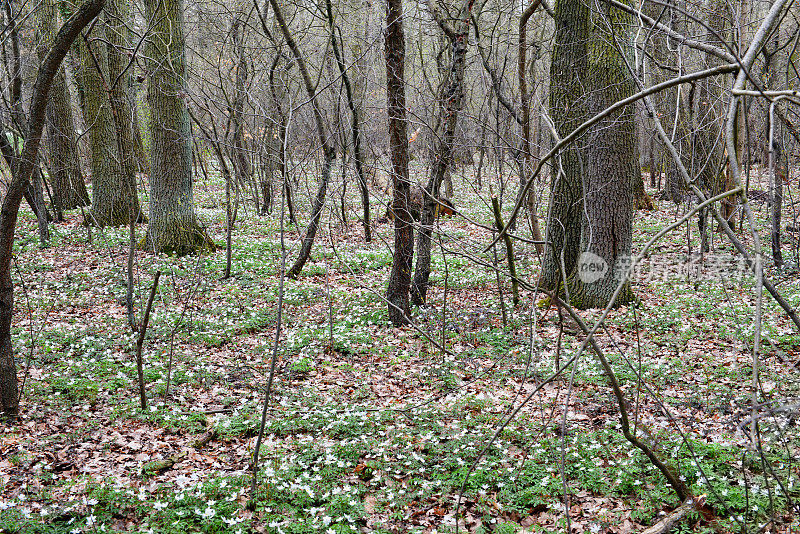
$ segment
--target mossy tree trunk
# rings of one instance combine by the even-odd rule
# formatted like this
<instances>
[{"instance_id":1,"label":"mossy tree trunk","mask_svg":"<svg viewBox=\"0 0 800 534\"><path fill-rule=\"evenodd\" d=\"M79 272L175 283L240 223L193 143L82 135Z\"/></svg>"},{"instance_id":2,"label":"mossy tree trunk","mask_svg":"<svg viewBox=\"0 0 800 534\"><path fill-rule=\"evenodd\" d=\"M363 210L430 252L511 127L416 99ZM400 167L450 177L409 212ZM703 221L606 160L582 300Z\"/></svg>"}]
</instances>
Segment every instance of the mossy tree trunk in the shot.
<instances>
[{"instance_id":1,"label":"mossy tree trunk","mask_svg":"<svg viewBox=\"0 0 800 534\"><path fill-rule=\"evenodd\" d=\"M184 255L214 248L213 243L198 222L194 207L189 115L186 106L186 75L185 42L182 0L145 0L146 16L153 24L146 46L147 67L149 76L147 98L151 114L149 123L151 172L150 179L150 215L146 243L147 250Z\"/></svg>"},{"instance_id":2,"label":"mossy tree trunk","mask_svg":"<svg viewBox=\"0 0 800 534\"><path fill-rule=\"evenodd\" d=\"M585 94L584 79L587 66L587 39L589 32L589 11L583 0L557 0L555 7L555 40L550 75L551 79L550 110L558 136L564 137L576 128L585 117ZM583 204L580 147L586 137L581 137L572 145L561 151L556 160L552 179L545 240L549 243L545 248L539 285L544 289L553 290L559 288L563 278L573 272L577 263Z\"/></svg>"},{"instance_id":3,"label":"mossy tree trunk","mask_svg":"<svg viewBox=\"0 0 800 534\"><path fill-rule=\"evenodd\" d=\"M84 119L87 127L91 158L92 202L93 206L87 223L102 226L123 226L129 222L131 192L124 176L115 123L108 90L108 50L105 42L107 38L104 24L97 24L93 29L91 39L79 39L78 44L80 59L80 77L84 95Z\"/></svg>"},{"instance_id":4,"label":"mossy tree trunk","mask_svg":"<svg viewBox=\"0 0 800 534\"><path fill-rule=\"evenodd\" d=\"M635 105L630 105L603 119L587 131L583 170L584 216L581 223L580 254L575 274L570 278L570 301L580 308L604 307L609 303L621 280L625 278L631 253L633 208L632 182L634 176L639 173L635 126ZM617 9L602 6L600 10L593 13L588 44L588 61L585 73L585 87L589 92L587 102L588 116L594 116L613 104L630 96L635 92L634 82L628 69L624 54L628 56L628 64L632 63L631 40L629 33L629 16ZM630 302L634 296L627 280L614 305L620 305ZM586 267L599 265L606 265L603 271L587 271Z\"/></svg>"},{"instance_id":5,"label":"mossy tree trunk","mask_svg":"<svg viewBox=\"0 0 800 534\"><path fill-rule=\"evenodd\" d=\"M110 93L110 100L117 138L123 182L129 191L129 201L134 203L127 208L138 219L142 219L136 189L135 177L139 167L135 145L132 97L131 93L133 65L130 58L125 51L130 49L132 40L130 31L131 17L129 6L125 0L111 0L107 5L104 17L107 26L108 52L108 81Z\"/></svg>"},{"instance_id":6,"label":"mossy tree trunk","mask_svg":"<svg viewBox=\"0 0 800 534\"><path fill-rule=\"evenodd\" d=\"M58 70L53 80L46 112L46 141L51 163L50 168L51 174L50 179L53 191L54 210L58 219L63 219L63 211L89 205L89 197L84 181L80 166L75 129L71 106L71 100L66 80L65 71L63 67ZM53 0L43 0L40 8L39 29L40 33L37 51L40 61L44 60L55 36L58 16Z\"/></svg>"}]
</instances>

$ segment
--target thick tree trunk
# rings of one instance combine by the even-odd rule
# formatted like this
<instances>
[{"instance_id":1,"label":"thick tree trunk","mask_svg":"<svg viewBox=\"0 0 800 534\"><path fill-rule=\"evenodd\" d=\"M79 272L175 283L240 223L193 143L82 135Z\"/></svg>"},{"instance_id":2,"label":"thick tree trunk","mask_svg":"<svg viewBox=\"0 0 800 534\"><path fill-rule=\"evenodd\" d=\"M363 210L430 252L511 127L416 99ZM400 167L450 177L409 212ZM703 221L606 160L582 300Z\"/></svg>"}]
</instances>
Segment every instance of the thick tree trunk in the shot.
<instances>
[{"instance_id":1,"label":"thick tree trunk","mask_svg":"<svg viewBox=\"0 0 800 534\"><path fill-rule=\"evenodd\" d=\"M579 308L603 307L607 305L621 280L626 276L631 253L633 208L632 184L634 176L639 172L635 127L635 106L630 105L600 121L588 130L583 169L584 215L581 226L581 255L578 260L577 271L570 280L570 301ZM588 115L592 116L634 93L634 83L624 59L631 44L625 37L629 17L614 8L605 8L592 20L586 75L586 86L590 93L588 97ZM628 280L614 305L623 305L634 299ZM593 270L592 266L605 267L605 271Z\"/></svg>"},{"instance_id":2,"label":"thick tree trunk","mask_svg":"<svg viewBox=\"0 0 800 534\"><path fill-rule=\"evenodd\" d=\"M579 250L583 197L581 181L582 167L585 163L580 158L580 147L584 142L585 136L578 139L573 145L562 150L555 162L551 185L546 234L547 244L543 258L542 272L539 283L544 290L555 290L560 287L564 277L572 274L576 266ZM550 112L559 136L564 137L577 127L585 117L584 79L587 67L587 39L589 32L589 10L581 0L557 0L555 8L555 39L551 69Z\"/></svg>"},{"instance_id":3,"label":"thick tree trunk","mask_svg":"<svg viewBox=\"0 0 800 534\"><path fill-rule=\"evenodd\" d=\"M88 41L81 39L78 43L81 64L80 73L81 82L84 89L84 119L88 129L88 136L91 155L92 207L90 218L86 223L101 226L122 226L127 224L130 218L129 203L131 194L123 173L117 137L117 131L107 87L108 73L108 56L103 24L97 24L92 34L95 39Z\"/></svg>"},{"instance_id":4,"label":"thick tree trunk","mask_svg":"<svg viewBox=\"0 0 800 534\"><path fill-rule=\"evenodd\" d=\"M385 57L387 73L387 97L389 140L391 155L393 192L392 207L395 215L394 222L394 248L392 268L387 289L388 312L390 320L395 327L409 322L409 293L413 255L413 231L411 214L409 210L410 188L408 163L409 163L404 73L405 43L403 24L402 0L387 0L388 9L385 39Z\"/></svg>"},{"instance_id":5,"label":"thick tree trunk","mask_svg":"<svg viewBox=\"0 0 800 534\"><path fill-rule=\"evenodd\" d=\"M13 284L11 277L12 250L19 206L35 168L44 123L47 100L52 81L71 45L82 29L94 19L103 7L105 0L91 0L81 6L59 31L50 50L40 67L33 87L26 139L18 164L12 168L12 179L2 203L0 214L0 398L4 415L11 420L18 415L19 395L11 335L14 303Z\"/></svg>"},{"instance_id":6,"label":"thick tree trunk","mask_svg":"<svg viewBox=\"0 0 800 534\"><path fill-rule=\"evenodd\" d=\"M652 211L655 207L652 199L645 189L644 180L640 169L639 172L635 173L632 178L632 191L635 209L640 210Z\"/></svg>"},{"instance_id":7,"label":"thick tree trunk","mask_svg":"<svg viewBox=\"0 0 800 534\"><path fill-rule=\"evenodd\" d=\"M150 218L147 232L146 249L180 255L196 253L217 248L197 221L194 206L190 140L191 132L185 98L186 86L185 43L182 0L145 0L147 19L154 22L146 47L149 80L147 98L151 113L149 125L151 143Z\"/></svg>"},{"instance_id":8,"label":"thick tree trunk","mask_svg":"<svg viewBox=\"0 0 800 534\"><path fill-rule=\"evenodd\" d=\"M89 205L89 197L80 167L74 123L64 68L58 70L53 80L46 112L46 134L47 148L50 155L50 183L52 184L54 209L57 219L63 219L63 211ZM40 61L43 61L56 34L57 11L52 0L43 0L40 9L40 41L37 50Z\"/></svg>"},{"instance_id":9,"label":"thick tree trunk","mask_svg":"<svg viewBox=\"0 0 800 534\"><path fill-rule=\"evenodd\" d=\"M463 106L464 96L463 86L470 18L474 0L465 0L460 9L455 28L450 25L449 21L445 20L435 5L435 0L430 0L429 4L439 24L450 41L451 51L451 64L447 73L446 83L442 84L441 104L440 113L437 123L442 125L442 133L434 137L436 145L433 150L434 163L432 173L425 188L421 218L421 225L417 240L417 254L416 265L411 292L411 300L416 305L425 304L430 273L431 253L431 237L439 196L440 187L452 163L454 141L459 112Z\"/></svg>"},{"instance_id":10,"label":"thick tree trunk","mask_svg":"<svg viewBox=\"0 0 800 534\"><path fill-rule=\"evenodd\" d=\"M131 46L131 37L129 27L131 23L131 17L128 5L124 0L111 0L107 5L105 16L108 42L108 83L110 94L110 102L117 136L118 150L120 157L120 168L122 172L123 185L128 191L128 211L135 220L143 219L136 191L136 173L139 167L137 161L135 144L131 89L133 66L126 52Z\"/></svg>"},{"instance_id":11,"label":"thick tree trunk","mask_svg":"<svg viewBox=\"0 0 800 534\"><path fill-rule=\"evenodd\" d=\"M146 151L145 151L141 128L136 93L137 95L137 85L132 78L130 92L133 99L131 104L133 137L134 143L134 148L138 171L149 176L151 172L150 167L150 162Z\"/></svg>"}]
</instances>

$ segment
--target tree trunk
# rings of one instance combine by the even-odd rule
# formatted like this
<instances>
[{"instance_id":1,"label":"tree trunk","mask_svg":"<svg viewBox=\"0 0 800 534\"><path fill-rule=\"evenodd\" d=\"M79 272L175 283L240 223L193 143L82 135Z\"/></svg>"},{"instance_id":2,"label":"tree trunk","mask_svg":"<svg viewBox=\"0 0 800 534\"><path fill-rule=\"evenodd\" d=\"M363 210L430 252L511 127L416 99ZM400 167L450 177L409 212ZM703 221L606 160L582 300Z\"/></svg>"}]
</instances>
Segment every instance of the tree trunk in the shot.
<instances>
[{"instance_id":1,"label":"tree trunk","mask_svg":"<svg viewBox=\"0 0 800 534\"><path fill-rule=\"evenodd\" d=\"M12 168L12 179L2 203L0 214L0 398L4 415L11 420L18 416L19 395L11 335L14 303L13 284L11 277L11 266L13 242L20 203L36 166L38 151L45 120L45 112L49 91L53 80L71 44L85 26L95 18L102 8L105 0L90 0L79 8L75 14L67 20L57 35L50 51L40 66L32 92L26 139L18 164Z\"/></svg>"},{"instance_id":2,"label":"tree trunk","mask_svg":"<svg viewBox=\"0 0 800 534\"><path fill-rule=\"evenodd\" d=\"M537 241L535 248L539 255L544 251L538 217L535 191L532 184L528 188L529 175L532 165L532 156L529 99L530 95L527 88L526 64L527 40L527 24L534 11L540 5L540 0L533 0L525 10L520 18L518 36L518 81L520 90L523 152L520 168L520 192L527 190L525 194L525 202L528 214L533 240Z\"/></svg>"},{"instance_id":3,"label":"tree trunk","mask_svg":"<svg viewBox=\"0 0 800 534\"><path fill-rule=\"evenodd\" d=\"M351 113L351 131L353 142L353 157L362 201L363 215L362 221L365 234L365 241L370 243L371 239L370 206L369 192L367 185L363 167L363 156L361 146L360 119L357 106L356 106L350 81L344 61L343 54L337 42L336 32L337 28L334 24L333 13L330 0L326 0L326 6L329 24L331 31L331 39L338 67L345 89L348 107Z\"/></svg>"},{"instance_id":4,"label":"tree trunk","mask_svg":"<svg viewBox=\"0 0 800 534\"><path fill-rule=\"evenodd\" d=\"M107 5L104 17L108 29L106 33L108 41L108 84L110 92L110 101L117 139L123 183L128 192L128 211L135 220L143 219L136 191L136 173L139 167L136 157L132 103L130 91L132 84L132 63L126 52L131 46L131 37L129 28L132 21L128 5L124 0L111 0Z\"/></svg>"},{"instance_id":5,"label":"tree trunk","mask_svg":"<svg viewBox=\"0 0 800 534\"><path fill-rule=\"evenodd\" d=\"M215 245L198 222L194 207L190 141L191 137L189 118L185 98L186 94L185 79L186 75L183 0L145 0L147 18L154 23L146 46L149 81L147 98L151 113L149 124L151 168L150 185L150 219L147 232L146 249L184 255L215 249Z\"/></svg>"},{"instance_id":6,"label":"tree trunk","mask_svg":"<svg viewBox=\"0 0 800 534\"><path fill-rule=\"evenodd\" d=\"M452 162L454 141L459 112L463 106L464 96L463 86L470 17L474 0L465 0L460 9L455 28L444 18L435 5L435 0L429 0L430 9L450 41L451 50L451 64L447 73L446 83L442 84L441 104L440 115L437 121L443 128L441 134L433 137L436 145L433 151L434 160L432 173L424 191L423 206L420 220L421 224L417 239L417 254L416 267L411 292L411 300L417 306L425 303L430 273L431 253L431 235L439 198L439 190Z\"/></svg>"},{"instance_id":7,"label":"tree trunk","mask_svg":"<svg viewBox=\"0 0 800 534\"><path fill-rule=\"evenodd\" d=\"M319 142L323 152L323 169L317 192L312 205L311 219L305 233L297 260L287 272L287 276L296 278L308 260L312 249L325 201L327 188L336 154L335 149L325 132L322 116L316 94L316 89L311 80L305 62L297 44L291 34L284 18L277 0L270 0L276 19L286 42L294 56L302 77L306 92L311 104Z\"/></svg>"},{"instance_id":8,"label":"tree trunk","mask_svg":"<svg viewBox=\"0 0 800 534\"><path fill-rule=\"evenodd\" d=\"M133 77L131 77L131 84L130 93L132 97L131 109L132 117L132 125L135 155L138 167L138 171L149 176L151 172L150 163L147 153L144 148L137 101L137 89L138 85L134 81Z\"/></svg>"},{"instance_id":9,"label":"tree trunk","mask_svg":"<svg viewBox=\"0 0 800 534\"><path fill-rule=\"evenodd\" d=\"M22 74L22 62L17 23L18 16L15 12L11 1L6 1L4 7L8 22L4 29L11 47L11 58L7 57L6 52L5 41L2 47L3 55L9 79L8 88L8 100L12 126L8 129L2 128L3 132L9 131L14 139L13 146L10 151L5 151L4 155L8 162L13 174L13 167L17 164L18 146L17 139L24 140L23 134L27 129L26 119L22 101L23 85ZM40 244L43 247L47 246L49 239L49 233L48 222L50 218L43 201L42 182L37 178L28 183L25 197L37 218Z\"/></svg>"},{"instance_id":10,"label":"tree trunk","mask_svg":"<svg viewBox=\"0 0 800 534\"><path fill-rule=\"evenodd\" d=\"M84 92L84 119L88 129L88 136L91 155L92 205L90 220L85 223L101 226L122 226L128 223L130 216L129 208L130 190L124 177L119 150L116 127L107 87L108 73L108 55L103 24L96 24L92 34L95 38L89 41L82 39L78 42L81 66L80 76Z\"/></svg>"},{"instance_id":11,"label":"tree trunk","mask_svg":"<svg viewBox=\"0 0 800 534\"><path fill-rule=\"evenodd\" d=\"M246 87L248 76L248 67L244 44L244 31L247 26L243 23L241 13L236 13L231 30L236 58L235 83L234 98L231 113L231 121L233 132L233 150L232 159L237 187L250 186L252 178L252 168L249 156L244 142L245 120L244 109L247 98L247 91Z\"/></svg>"},{"instance_id":12,"label":"tree trunk","mask_svg":"<svg viewBox=\"0 0 800 534\"><path fill-rule=\"evenodd\" d=\"M57 220L63 220L63 211L89 205L89 197L80 167L74 123L71 107L71 100L66 80L65 71L63 67L58 70L53 80L46 112L46 134L47 148L50 155L50 181L52 185L54 209ZM54 39L56 30L57 14L53 0L43 0L40 9L40 38L37 50L40 61L43 61Z\"/></svg>"},{"instance_id":13,"label":"tree trunk","mask_svg":"<svg viewBox=\"0 0 800 534\"><path fill-rule=\"evenodd\" d=\"M734 188L733 178L725 165L726 157L724 143L717 142L717 130L713 128L704 128L699 135L700 146L694 149L697 158L707 162L701 177L711 195L717 195ZM702 113L706 114L711 113L712 124L717 125L719 129L724 129L728 106L721 93L721 88L728 85L730 75L722 75L714 78L708 78L701 83L701 99ZM733 15L731 6L724 0L710 0L708 8L708 25L711 30L709 42L722 48L729 46L726 42L732 27ZM738 195L730 195L721 201L721 214L731 228L735 228L735 218ZM720 65L722 60L708 53L706 60L710 67ZM734 135L738 137L741 111L737 117L737 125L734 129ZM739 139L735 139L736 150L741 152ZM741 162L741 154L737 154L736 158ZM705 117L704 122L709 120Z\"/></svg>"},{"instance_id":14,"label":"tree trunk","mask_svg":"<svg viewBox=\"0 0 800 534\"><path fill-rule=\"evenodd\" d=\"M584 206L585 214L581 226L580 256L575 274L570 280L570 300L576 306L582 309L607 306L620 281L626 276L631 253L633 208L632 186L633 178L639 171L635 126L635 106L631 104L598 122L587 133L583 175ZM629 17L616 9L604 7L592 22L589 38L588 61L585 80L588 92L588 117L635 93L634 85L623 55L628 53L631 42L624 37ZM614 305L623 305L634 299L629 280L626 282ZM602 270L592 270L593 266Z\"/></svg>"},{"instance_id":15,"label":"tree trunk","mask_svg":"<svg viewBox=\"0 0 800 534\"><path fill-rule=\"evenodd\" d=\"M580 145L585 141L584 135L572 145L562 150L555 161L551 184L546 234L548 245L545 249L539 285L546 290L555 290L561 286L563 279L574 271L578 259L582 214L582 198ZM564 137L577 127L585 117L584 90L584 79L587 66L587 39L589 32L589 10L581 0L558 0L555 7L555 40L551 67L550 112L559 136Z\"/></svg>"},{"instance_id":16,"label":"tree trunk","mask_svg":"<svg viewBox=\"0 0 800 534\"><path fill-rule=\"evenodd\" d=\"M404 72L405 44L403 25L402 0L387 0L388 9L385 39L385 56L387 76L387 98L389 141L391 154L393 191L392 208L395 215L394 222L394 248L392 268L387 289L388 312L390 320L395 327L405 324L409 321L409 293L413 255L413 231L411 214L409 210L410 188L408 163L409 163Z\"/></svg>"},{"instance_id":17,"label":"tree trunk","mask_svg":"<svg viewBox=\"0 0 800 534\"><path fill-rule=\"evenodd\" d=\"M634 200L634 205L635 209L640 210L652 211L655 207L653 203L652 199L645 189L644 181L640 170L632 176L632 192Z\"/></svg>"}]
</instances>

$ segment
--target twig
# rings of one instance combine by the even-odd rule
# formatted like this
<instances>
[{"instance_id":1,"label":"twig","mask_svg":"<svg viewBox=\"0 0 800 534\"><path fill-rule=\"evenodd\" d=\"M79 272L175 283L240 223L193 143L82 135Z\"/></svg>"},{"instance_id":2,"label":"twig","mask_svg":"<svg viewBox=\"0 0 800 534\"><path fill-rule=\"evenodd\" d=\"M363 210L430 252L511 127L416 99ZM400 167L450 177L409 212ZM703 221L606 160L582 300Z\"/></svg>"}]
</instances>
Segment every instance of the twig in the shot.
<instances>
[{"instance_id":1,"label":"twig","mask_svg":"<svg viewBox=\"0 0 800 534\"><path fill-rule=\"evenodd\" d=\"M139 385L140 402L142 411L147 409L147 403L143 373L142 350L153 302L157 289L161 273L159 269L155 275L153 284L148 299L141 327L140 326L136 347L136 360Z\"/></svg>"}]
</instances>

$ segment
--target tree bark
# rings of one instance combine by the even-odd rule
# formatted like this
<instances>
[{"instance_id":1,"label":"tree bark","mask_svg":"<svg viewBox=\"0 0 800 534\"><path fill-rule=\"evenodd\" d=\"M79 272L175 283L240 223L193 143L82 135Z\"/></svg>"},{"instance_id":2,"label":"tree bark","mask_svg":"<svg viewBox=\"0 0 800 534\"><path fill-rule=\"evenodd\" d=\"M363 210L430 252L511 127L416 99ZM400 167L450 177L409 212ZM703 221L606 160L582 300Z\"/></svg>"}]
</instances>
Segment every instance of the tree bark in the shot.
<instances>
[{"instance_id":1,"label":"tree bark","mask_svg":"<svg viewBox=\"0 0 800 534\"><path fill-rule=\"evenodd\" d=\"M105 18L107 29L106 34L108 41L108 90L117 139L123 185L127 190L128 211L135 220L143 219L136 191L136 174L139 167L136 155L132 100L131 92L133 64L125 51L131 47L131 34L129 28L131 17L128 5L124 0L112 0L107 5Z\"/></svg>"},{"instance_id":2,"label":"tree bark","mask_svg":"<svg viewBox=\"0 0 800 534\"><path fill-rule=\"evenodd\" d=\"M115 121L108 90L108 52L106 42L105 24L96 24L93 30L94 39L81 38L78 43L80 59L80 76L84 92L84 119L87 127L91 157L92 207L90 218L86 223L101 226L122 226L129 222L130 192L127 182L124 177Z\"/></svg>"},{"instance_id":3,"label":"tree bark","mask_svg":"<svg viewBox=\"0 0 800 534\"><path fill-rule=\"evenodd\" d=\"M404 65L405 61L405 42L403 24L402 0L387 0L388 11L385 39L385 55L387 78L387 99L389 139L391 155L393 192L392 207L394 214L394 249L392 267L387 289L388 314L393 326L399 326L409 322L409 293L413 255L413 230L409 204L410 196L408 140L406 110Z\"/></svg>"},{"instance_id":4,"label":"tree bark","mask_svg":"<svg viewBox=\"0 0 800 534\"><path fill-rule=\"evenodd\" d=\"M575 275L570 280L570 301L579 308L606 307L621 280L626 277L631 254L633 207L632 185L635 174L639 172L635 127L635 105L629 104L620 110L604 118L587 131L586 156L583 167L584 216L581 225L580 255ZM604 4L599 13L594 13L589 36L588 61L585 80L588 91L588 115L593 116L611 105L632 95L635 91L635 85L622 54L628 54L631 43L625 36L630 16ZM628 279L614 305L624 305L634 298ZM605 270L601 276L593 276L591 271L585 270L598 262L605 262Z\"/></svg>"},{"instance_id":5,"label":"tree bark","mask_svg":"<svg viewBox=\"0 0 800 534\"><path fill-rule=\"evenodd\" d=\"M362 222L365 234L365 241L370 243L371 239L370 206L369 192L367 185L363 167L363 157L361 145L360 120L357 106L356 106L350 81L344 61L343 54L339 47L335 33L337 28L334 24L332 6L330 0L326 0L326 6L329 24L331 31L331 40L339 71L344 84L348 107L351 113L351 131L353 142L353 157L362 201L363 217Z\"/></svg>"},{"instance_id":6,"label":"tree bark","mask_svg":"<svg viewBox=\"0 0 800 534\"><path fill-rule=\"evenodd\" d=\"M246 148L244 139L245 125L245 115L244 110L247 96L248 67L244 43L244 31L246 27L246 20L243 24L242 13L236 12L231 30L233 40L236 65L234 97L231 113L231 122L233 133L232 159L237 187L249 187L252 181L252 168L249 155Z\"/></svg>"},{"instance_id":7,"label":"tree bark","mask_svg":"<svg viewBox=\"0 0 800 534\"><path fill-rule=\"evenodd\" d=\"M432 173L424 190L423 206L420 220L421 224L417 239L417 257L413 283L411 287L411 300L416 305L425 304L430 273L431 253L431 236L437 207L439 203L439 193L440 187L452 163L454 141L459 112L463 106L464 96L464 76L470 19L474 0L465 0L459 11L455 28L444 18L435 4L436 0L429 0L430 8L440 26L450 41L451 51L451 63L446 75L446 82L442 84L443 90L440 98L441 104L440 115L436 123L442 125L442 132L432 138L436 144L432 152L434 160Z\"/></svg>"},{"instance_id":8,"label":"tree bark","mask_svg":"<svg viewBox=\"0 0 800 534\"><path fill-rule=\"evenodd\" d=\"M53 80L46 112L46 138L47 148L50 155L51 170L50 183L52 183L54 208L57 220L63 220L63 212L89 205L89 197L81 170L77 146L77 141L69 91L66 81L65 71L63 67L57 71ZM55 36L56 31L57 13L53 0L42 0L39 26L40 39L37 51L40 61L44 60Z\"/></svg>"},{"instance_id":9,"label":"tree bark","mask_svg":"<svg viewBox=\"0 0 800 534\"><path fill-rule=\"evenodd\" d=\"M313 202L311 218L305 233L297 260L287 272L287 276L293 278L297 277L308 260L312 249L325 201L327 188L336 154L331 141L325 133L322 116L316 95L316 90L309 75L305 62L297 44L293 38L284 18L277 0L269 0L277 21L286 42L294 56L302 77L306 92L311 103L317 134L323 154L323 165L322 174L316 195Z\"/></svg>"},{"instance_id":10,"label":"tree bark","mask_svg":"<svg viewBox=\"0 0 800 534\"><path fill-rule=\"evenodd\" d=\"M556 291L561 285L564 277L575 271L579 250L582 214L582 197L580 147L586 137L582 136L573 145L562 150L555 161L550 190L550 200L546 231L547 246L543 257L542 270L539 284L544 290ZM587 65L587 39L589 32L589 10L581 0L557 0L555 7L555 40L551 68L550 112L559 136L564 137L576 128L583 121L585 109L584 80ZM562 266L565 272L562 277Z\"/></svg>"},{"instance_id":11,"label":"tree bark","mask_svg":"<svg viewBox=\"0 0 800 534\"><path fill-rule=\"evenodd\" d=\"M11 420L18 416L19 396L11 335L11 325L13 317L14 298L11 271L12 250L19 208L25 190L35 169L40 142L45 120L45 111L49 92L54 78L70 46L82 29L94 19L104 6L105 0L90 0L79 8L75 14L66 21L56 36L50 51L40 66L32 92L26 139L18 164L12 170L12 180L5 195L0 212L0 399L4 415Z\"/></svg>"},{"instance_id":12,"label":"tree bark","mask_svg":"<svg viewBox=\"0 0 800 534\"><path fill-rule=\"evenodd\" d=\"M520 17L518 36L518 79L521 102L520 106L523 138L523 149L520 182L520 191L524 190L529 180L529 175L532 165L532 156L529 102L530 98L527 87L526 67L527 37L527 24L531 16L540 4L542 0L533 0ZM535 246L536 251L540 254L544 251L541 232L538 219L535 190L532 186L528 191L525 200L532 232L533 239L538 242Z\"/></svg>"},{"instance_id":13,"label":"tree bark","mask_svg":"<svg viewBox=\"0 0 800 534\"><path fill-rule=\"evenodd\" d=\"M17 16L11 1L4 2L5 14L9 20L3 33L7 32L7 37L10 42L11 55L9 59L6 54L6 47L2 46L3 56L9 76L8 91L8 97L12 126L8 130L14 139L13 146L8 150L9 144L4 149L4 156L12 169L18 162L18 144L16 139L24 140L24 133L27 129L25 113L22 101L23 84L22 75L22 61L17 24ZM49 233L48 222L50 218L43 201L43 194L41 181L38 176L28 184L25 197L37 218L40 244L43 247L47 246L49 239Z\"/></svg>"},{"instance_id":14,"label":"tree bark","mask_svg":"<svg viewBox=\"0 0 800 534\"><path fill-rule=\"evenodd\" d=\"M215 249L215 245L200 225L195 214L191 157L191 131L186 102L186 76L185 43L182 0L145 0L147 19L153 21L152 31L146 45L148 74L149 78L147 98L151 113L149 125L151 143L150 150L151 165L150 188L150 219L147 232L146 249L178 255L185 255Z\"/></svg>"}]
</instances>

